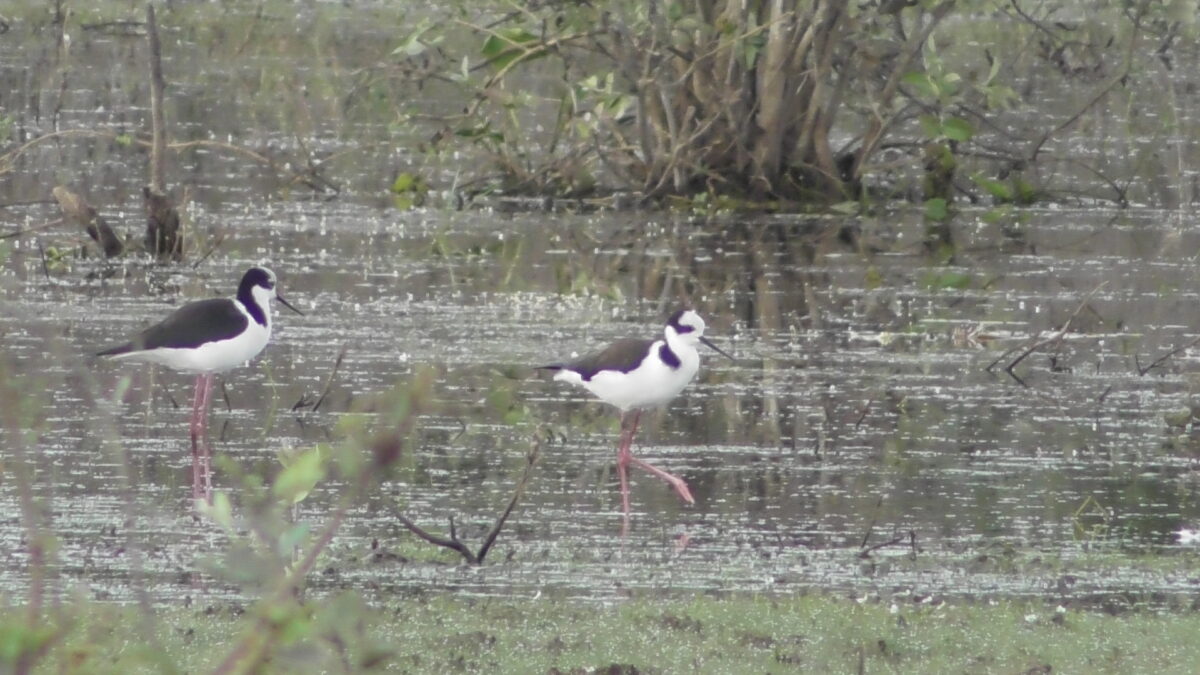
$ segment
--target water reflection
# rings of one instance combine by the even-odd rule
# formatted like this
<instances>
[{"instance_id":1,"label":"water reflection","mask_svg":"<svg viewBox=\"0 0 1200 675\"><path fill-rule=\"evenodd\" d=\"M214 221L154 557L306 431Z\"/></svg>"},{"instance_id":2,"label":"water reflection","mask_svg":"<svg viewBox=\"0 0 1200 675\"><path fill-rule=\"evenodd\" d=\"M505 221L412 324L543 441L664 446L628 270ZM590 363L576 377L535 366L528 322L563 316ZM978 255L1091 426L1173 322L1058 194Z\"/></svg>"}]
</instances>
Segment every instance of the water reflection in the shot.
<instances>
[{"instance_id":1,"label":"water reflection","mask_svg":"<svg viewBox=\"0 0 1200 675\"><path fill-rule=\"evenodd\" d=\"M217 452L245 470L277 471L275 449L327 440L340 414L426 363L438 365L440 409L428 416L419 450L338 538L344 552L334 586L369 582L381 592L442 586L489 594L552 586L577 596L602 596L640 587L781 590L807 585L853 589L915 585L937 593L1035 593L1041 578L1014 567L985 584L976 576L928 580L929 566L961 569L995 541L1069 558L1082 550L1173 550L1176 530L1198 522L1193 444L1167 426L1163 416L1188 403L1194 357L1183 351L1142 377L1137 368L1197 334L1195 326L1155 324L1192 293L1149 298L1138 288L1182 283L1196 274L1184 256L1141 265L1085 236L1085 251L1054 258L1055 273L1031 268L1024 254L978 256L971 274L990 288L944 289L931 284L921 255L864 255L845 242L806 246L795 240L825 227L767 221L720 230L682 218L648 225L629 215L506 216L502 228L487 213L399 214L351 205L276 204L267 218L228 217L238 241L196 269L145 267L136 260L87 282L93 263L78 260L46 277L29 241L17 241L6 264L4 352L23 384L47 393L34 482L61 536L59 583L81 580L115 598L128 595L129 559L111 550L127 533L119 469L94 433L109 417L102 398L125 373L83 357L185 298L202 296L260 257L269 257L307 317L288 317L257 367L225 377L231 405L214 411ZM633 475L635 518L627 545L616 545L620 505L614 470L616 419L602 404L521 370L568 345L592 345L658 329L660 308L688 302L712 318L712 336L739 357L736 363L706 357L698 380L666 410L644 417L639 454L688 479L698 503L686 508L658 480ZM189 515L184 417L188 383L178 375L138 369L114 418L136 475L137 530L159 599L198 592L179 575L219 539ZM510 563L463 573L366 554L365 543L379 538L385 551L404 545L383 501L399 499L418 522L439 529L453 516L471 533L490 525L524 460L523 431L503 423L488 394L506 385L512 402L553 425L565 437L546 449L538 476L495 559ZM1054 350L1032 354L1018 369L1028 387L987 365L1009 348L1060 325L1095 283L1121 267L1130 271L1093 296L1098 318ZM864 576L855 551L912 529L922 552L911 562L901 546L875 550L890 563ZM18 520L11 519L2 538L13 543L3 582L10 589L22 583ZM952 327L985 321L994 338L985 346L955 342ZM347 354L319 413L290 408L320 394L343 346ZM1087 229L1082 217L1068 225L1040 222L1034 240ZM308 514L321 514L336 485L330 485L303 505ZM1149 575L1137 587L1172 594L1167 578ZM995 242L965 229L960 239L981 247ZM587 276L590 286L565 293L561 282ZM0 493L10 514L18 511L8 482ZM1077 592L1105 595L1103 580ZM212 598L233 590L206 588ZM888 285L867 287L878 274ZM896 243L908 232L894 224Z\"/></svg>"}]
</instances>

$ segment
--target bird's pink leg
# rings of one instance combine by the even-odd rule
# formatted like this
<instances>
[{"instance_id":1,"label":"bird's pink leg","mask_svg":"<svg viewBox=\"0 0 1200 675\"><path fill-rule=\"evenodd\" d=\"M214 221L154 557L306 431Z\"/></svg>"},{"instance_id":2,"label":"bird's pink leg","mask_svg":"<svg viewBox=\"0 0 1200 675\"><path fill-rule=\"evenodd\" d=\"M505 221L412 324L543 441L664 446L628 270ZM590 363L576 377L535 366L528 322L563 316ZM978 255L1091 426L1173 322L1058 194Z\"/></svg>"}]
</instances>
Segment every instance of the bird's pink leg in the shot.
<instances>
[{"instance_id":1,"label":"bird's pink leg","mask_svg":"<svg viewBox=\"0 0 1200 675\"><path fill-rule=\"evenodd\" d=\"M211 475L211 449L208 442L207 425L208 410L210 406L213 374L207 373L197 376L193 397L193 409L190 432L193 460L193 498L211 501L212 490Z\"/></svg>"},{"instance_id":2,"label":"bird's pink leg","mask_svg":"<svg viewBox=\"0 0 1200 675\"><path fill-rule=\"evenodd\" d=\"M204 385L205 375L197 375L193 395L193 406L190 427L190 433L193 463L193 499L199 499L203 497L200 446L200 437L203 432L202 425L201 407L204 402Z\"/></svg>"},{"instance_id":3,"label":"bird's pink leg","mask_svg":"<svg viewBox=\"0 0 1200 675\"><path fill-rule=\"evenodd\" d=\"M625 447L626 451L626 463L631 463L649 472L670 484L685 502L693 505L695 501L685 481L678 477L633 456L630 447L632 443L633 437L636 432L641 411L636 411Z\"/></svg>"},{"instance_id":4,"label":"bird's pink leg","mask_svg":"<svg viewBox=\"0 0 1200 675\"><path fill-rule=\"evenodd\" d=\"M203 401L201 411L201 424L203 444L203 491L204 497L211 505L212 499L212 480L211 459L212 453L207 428L209 412L211 405L212 386L214 377L212 373L207 373L201 376L204 380L203 389Z\"/></svg>"},{"instance_id":5,"label":"bird's pink leg","mask_svg":"<svg viewBox=\"0 0 1200 675\"><path fill-rule=\"evenodd\" d=\"M635 457L630 456L630 462L639 467L655 475L670 484L684 501L690 504L696 503L685 481L678 477Z\"/></svg>"},{"instance_id":6,"label":"bird's pink leg","mask_svg":"<svg viewBox=\"0 0 1200 675\"><path fill-rule=\"evenodd\" d=\"M636 429L640 412L635 410L632 414L632 423L631 428L625 423L629 414L623 414L621 420L621 432L617 462L617 466L621 489L624 516L627 523L630 513L630 503L627 472L627 467L632 457L630 448L633 436Z\"/></svg>"}]
</instances>

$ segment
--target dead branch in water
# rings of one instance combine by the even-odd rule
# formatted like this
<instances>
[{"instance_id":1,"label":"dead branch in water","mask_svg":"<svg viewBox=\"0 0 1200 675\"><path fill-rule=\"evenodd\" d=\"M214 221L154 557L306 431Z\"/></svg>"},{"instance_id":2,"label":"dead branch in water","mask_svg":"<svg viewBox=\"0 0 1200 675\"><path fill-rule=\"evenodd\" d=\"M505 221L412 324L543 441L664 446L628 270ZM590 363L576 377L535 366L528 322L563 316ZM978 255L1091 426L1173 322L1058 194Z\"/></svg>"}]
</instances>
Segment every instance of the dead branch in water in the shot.
<instances>
[{"instance_id":1,"label":"dead branch in water","mask_svg":"<svg viewBox=\"0 0 1200 675\"><path fill-rule=\"evenodd\" d=\"M165 189L165 175L164 161L166 134L163 102L165 83L161 63L161 45L158 33L154 8L152 3L147 3L147 33L149 50L152 142L151 148L149 182L150 189L161 194Z\"/></svg>"},{"instance_id":2,"label":"dead branch in water","mask_svg":"<svg viewBox=\"0 0 1200 675\"><path fill-rule=\"evenodd\" d=\"M333 369L326 381L323 389L319 397L312 408L314 412L318 411L321 406L326 399L331 389L332 384L347 354L348 348L344 343L335 362Z\"/></svg>"},{"instance_id":3,"label":"dead branch in water","mask_svg":"<svg viewBox=\"0 0 1200 675\"><path fill-rule=\"evenodd\" d=\"M1017 365L1035 351L1048 345L1061 342L1073 322L1094 295L1108 283L1103 281L1090 291L1079 304L1060 329L1053 335L1045 339L1039 340L1035 337L1017 357L1005 366L1004 370L1016 381L1024 386L1029 386L1015 374L1014 370ZM988 372L1016 348L1008 351L987 367Z\"/></svg>"},{"instance_id":4,"label":"dead branch in water","mask_svg":"<svg viewBox=\"0 0 1200 675\"><path fill-rule=\"evenodd\" d=\"M1134 355L1135 366L1139 376L1144 376L1151 370L1159 366L1169 359L1191 348L1200 342L1200 336L1181 346L1174 349L1159 357L1144 367L1140 365L1137 354Z\"/></svg>"},{"instance_id":5,"label":"dead branch in water","mask_svg":"<svg viewBox=\"0 0 1200 675\"><path fill-rule=\"evenodd\" d=\"M515 509L531 479L533 470L539 458L543 438L539 431L534 437L532 445L526 456L526 464L522 474L505 509L499 516L477 552L472 552L467 544L458 538L453 516L449 520L449 538L430 533L416 524L399 511L398 507L392 503L391 507L398 521L417 536L432 544L456 551L471 565L481 565L485 557L495 542L507 520Z\"/></svg>"},{"instance_id":6,"label":"dead branch in water","mask_svg":"<svg viewBox=\"0 0 1200 675\"><path fill-rule=\"evenodd\" d=\"M121 254L125 248L123 243L106 221L83 197L74 193L64 186L53 187L52 193L66 219L83 228L87 233L101 248L107 258L115 257Z\"/></svg>"},{"instance_id":7,"label":"dead branch in water","mask_svg":"<svg viewBox=\"0 0 1200 675\"><path fill-rule=\"evenodd\" d=\"M915 559L919 549L916 544L915 530L908 530L907 532L899 534L886 541L866 547L864 540L864 545L857 556L862 559L869 559L872 552L886 547L904 543L907 540L910 546L910 556Z\"/></svg>"},{"instance_id":8,"label":"dead branch in water","mask_svg":"<svg viewBox=\"0 0 1200 675\"><path fill-rule=\"evenodd\" d=\"M149 48L152 133L149 175L149 183L143 190L144 201L147 217L145 244L147 249L160 259L166 258L179 262L183 256L184 243L180 230L180 219L172 199L166 194L165 176L166 126L163 105L165 84L161 62L161 48L153 4L147 3L147 32Z\"/></svg>"},{"instance_id":9,"label":"dead branch in water","mask_svg":"<svg viewBox=\"0 0 1200 675\"><path fill-rule=\"evenodd\" d=\"M144 206L147 218L147 228L144 243L147 250L159 258L168 258L175 261L181 260L183 256L184 243L179 231L180 227L180 220L172 198L166 194L154 192L150 186L145 186L143 190Z\"/></svg>"},{"instance_id":10,"label":"dead branch in water","mask_svg":"<svg viewBox=\"0 0 1200 675\"><path fill-rule=\"evenodd\" d=\"M7 233L0 234L0 240L15 238L31 233L36 232L63 224L64 220L61 218L58 218L33 226Z\"/></svg>"},{"instance_id":11,"label":"dead branch in water","mask_svg":"<svg viewBox=\"0 0 1200 675\"><path fill-rule=\"evenodd\" d=\"M327 192L331 189L338 190L330 181L316 173L333 158L365 151L365 148L352 148L325 157L319 162L305 161L293 159L274 159L256 150L232 143L207 139L167 142L165 148L178 153L202 148L223 152L243 157L269 168L281 177L283 184L290 185L303 184L316 191ZM108 140L121 144L149 148L153 145L152 140L134 137L113 131L100 129L66 129L47 133L27 141L14 149L0 155L0 177L14 171L17 160L36 146L61 138L79 137ZM294 171L289 167L301 167ZM5 204L11 206L18 204Z\"/></svg>"}]
</instances>

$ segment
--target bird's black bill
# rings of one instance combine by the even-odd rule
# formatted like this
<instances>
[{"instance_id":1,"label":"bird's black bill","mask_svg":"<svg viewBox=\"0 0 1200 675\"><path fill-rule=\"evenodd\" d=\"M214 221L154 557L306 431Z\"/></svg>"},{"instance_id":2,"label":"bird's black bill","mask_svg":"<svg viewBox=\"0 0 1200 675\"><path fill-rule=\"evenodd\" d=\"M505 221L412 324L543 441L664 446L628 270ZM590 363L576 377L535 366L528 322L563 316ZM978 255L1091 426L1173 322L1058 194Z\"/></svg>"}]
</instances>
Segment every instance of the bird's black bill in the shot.
<instances>
[{"instance_id":1,"label":"bird's black bill","mask_svg":"<svg viewBox=\"0 0 1200 675\"><path fill-rule=\"evenodd\" d=\"M704 337L699 337L700 341L707 346L711 348L732 361L736 361L732 356L723 350L718 347L711 341Z\"/></svg>"},{"instance_id":2,"label":"bird's black bill","mask_svg":"<svg viewBox=\"0 0 1200 675\"><path fill-rule=\"evenodd\" d=\"M303 316L305 314L299 310L286 301L283 296L277 293L275 297L280 302L286 307L290 309L294 312L298 314Z\"/></svg>"}]
</instances>

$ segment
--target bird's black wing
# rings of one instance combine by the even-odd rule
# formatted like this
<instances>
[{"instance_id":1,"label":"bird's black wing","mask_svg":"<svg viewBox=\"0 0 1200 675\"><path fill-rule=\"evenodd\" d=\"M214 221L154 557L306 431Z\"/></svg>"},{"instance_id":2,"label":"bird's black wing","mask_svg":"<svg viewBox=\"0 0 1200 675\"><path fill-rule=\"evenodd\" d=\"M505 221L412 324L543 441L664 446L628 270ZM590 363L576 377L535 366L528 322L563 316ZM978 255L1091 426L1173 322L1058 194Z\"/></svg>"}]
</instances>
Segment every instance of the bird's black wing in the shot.
<instances>
[{"instance_id":1,"label":"bird's black wing","mask_svg":"<svg viewBox=\"0 0 1200 675\"><path fill-rule=\"evenodd\" d=\"M232 300L223 297L187 303L169 315L162 321L147 328L129 342L98 352L98 356L113 355L162 348L193 348L205 343L233 338L247 327L248 320Z\"/></svg>"},{"instance_id":2,"label":"bird's black wing","mask_svg":"<svg viewBox=\"0 0 1200 675\"><path fill-rule=\"evenodd\" d=\"M570 370L579 374L583 380L588 381L597 373L607 370L627 373L637 368L646 357L654 340L631 338L624 338L616 341L603 350L580 358L568 363L547 365L541 368L560 370Z\"/></svg>"}]
</instances>

